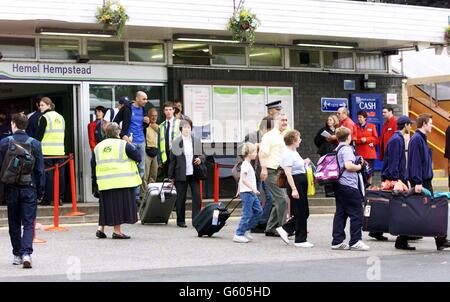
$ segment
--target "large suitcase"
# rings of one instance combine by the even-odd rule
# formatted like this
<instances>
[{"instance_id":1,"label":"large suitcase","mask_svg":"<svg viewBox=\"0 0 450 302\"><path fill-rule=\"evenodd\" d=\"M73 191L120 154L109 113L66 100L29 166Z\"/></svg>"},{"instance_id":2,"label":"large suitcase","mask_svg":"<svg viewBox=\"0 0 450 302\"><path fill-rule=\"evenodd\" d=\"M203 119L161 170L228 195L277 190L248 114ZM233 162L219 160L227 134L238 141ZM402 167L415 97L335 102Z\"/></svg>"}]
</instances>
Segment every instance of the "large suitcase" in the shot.
<instances>
[{"instance_id":1,"label":"large suitcase","mask_svg":"<svg viewBox=\"0 0 450 302\"><path fill-rule=\"evenodd\" d=\"M228 211L228 207L235 198L233 198L225 207L220 204L210 204L203 208L194 220L193 224L198 233L198 237L206 236L211 237L215 233L219 231L224 227L227 220L241 202L237 203L233 210Z\"/></svg>"},{"instance_id":2,"label":"large suitcase","mask_svg":"<svg viewBox=\"0 0 450 302\"><path fill-rule=\"evenodd\" d=\"M157 223L166 223L167 225L171 213L174 207L176 200L176 189L171 184L167 182L161 183L153 183L149 184L139 209L139 216L142 224Z\"/></svg>"},{"instance_id":3,"label":"large suitcase","mask_svg":"<svg viewBox=\"0 0 450 302\"><path fill-rule=\"evenodd\" d=\"M428 197L421 194L408 194L406 195L402 195L394 196L390 203L390 215L389 232L393 235L404 235L430 237L443 237L447 235L448 217L448 202L446 197L434 198Z\"/></svg>"},{"instance_id":4,"label":"large suitcase","mask_svg":"<svg viewBox=\"0 0 450 302\"><path fill-rule=\"evenodd\" d=\"M391 191L387 191L367 190L366 192L364 210L364 216L363 231L370 232L374 232L389 233L389 218L390 214L389 203L393 196Z\"/></svg>"}]
</instances>

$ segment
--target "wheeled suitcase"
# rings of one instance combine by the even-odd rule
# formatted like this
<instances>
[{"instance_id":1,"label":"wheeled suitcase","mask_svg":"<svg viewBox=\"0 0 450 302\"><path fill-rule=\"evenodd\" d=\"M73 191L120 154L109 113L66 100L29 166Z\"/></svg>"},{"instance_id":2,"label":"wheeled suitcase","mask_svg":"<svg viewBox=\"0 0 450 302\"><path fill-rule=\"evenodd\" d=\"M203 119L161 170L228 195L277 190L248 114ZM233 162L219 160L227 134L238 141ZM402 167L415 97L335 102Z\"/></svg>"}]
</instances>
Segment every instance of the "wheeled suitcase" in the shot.
<instances>
[{"instance_id":1,"label":"wheeled suitcase","mask_svg":"<svg viewBox=\"0 0 450 302\"><path fill-rule=\"evenodd\" d=\"M390 214L389 203L393 196L391 191L387 191L367 190L366 192L364 210L364 214L363 231L370 232L374 232L389 233L389 212Z\"/></svg>"},{"instance_id":2,"label":"wheeled suitcase","mask_svg":"<svg viewBox=\"0 0 450 302\"><path fill-rule=\"evenodd\" d=\"M404 235L430 237L443 237L447 235L448 217L448 201L446 197L434 198L425 196L421 194L408 194L406 195L402 195L394 196L390 203L390 215L389 232L393 235Z\"/></svg>"},{"instance_id":3,"label":"wheeled suitcase","mask_svg":"<svg viewBox=\"0 0 450 302\"><path fill-rule=\"evenodd\" d=\"M233 198L225 207L220 204L210 204L203 208L194 220L193 224L198 233L198 237L206 236L211 237L215 233L219 231L224 227L227 220L231 215L240 203L240 202L230 211L228 211L228 207L235 198Z\"/></svg>"},{"instance_id":4,"label":"wheeled suitcase","mask_svg":"<svg viewBox=\"0 0 450 302\"><path fill-rule=\"evenodd\" d=\"M174 207L176 200L176 189L168 182L161 183L155 183L149 184L139 209L139 216L142 224L157 223L166 223L167 225L171 213Z\"/></svg>"}]
</instances>

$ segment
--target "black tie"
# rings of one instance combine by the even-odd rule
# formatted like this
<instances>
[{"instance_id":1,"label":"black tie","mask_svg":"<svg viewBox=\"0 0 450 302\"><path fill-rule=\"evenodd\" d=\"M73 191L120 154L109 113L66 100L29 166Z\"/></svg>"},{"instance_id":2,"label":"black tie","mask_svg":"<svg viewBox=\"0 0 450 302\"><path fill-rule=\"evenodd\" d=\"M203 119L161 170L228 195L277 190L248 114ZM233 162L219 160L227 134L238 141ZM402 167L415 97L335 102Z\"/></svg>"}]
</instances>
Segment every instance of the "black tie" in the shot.
<instances>
[{"instance_id":1,"label":"black tie","mask_svg":"<svg viewBox=\"0 0 450 302\"><path fill-rule=\"evenodd\" d=\"M170 152L170 123L171 122L167 121L165 135L165 144L166 154L169 154Z\"/></svg>"}]
</instances>

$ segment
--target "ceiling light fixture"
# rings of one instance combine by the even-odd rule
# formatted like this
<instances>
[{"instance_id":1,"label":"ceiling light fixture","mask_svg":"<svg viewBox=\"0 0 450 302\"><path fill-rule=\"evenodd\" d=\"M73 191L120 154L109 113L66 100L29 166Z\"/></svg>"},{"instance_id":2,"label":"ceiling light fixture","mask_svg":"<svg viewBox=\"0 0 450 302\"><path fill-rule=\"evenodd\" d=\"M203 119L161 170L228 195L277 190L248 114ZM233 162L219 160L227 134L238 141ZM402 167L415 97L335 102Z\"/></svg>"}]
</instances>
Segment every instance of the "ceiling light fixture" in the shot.
<instances>
[{"instance_id":1,"label":"ceiling light fixture","mask_svg":"<svg viewBox=\"0 0 450 302\"><path fill-rule=\"evenodd\" d=\"M241 43L238 41L234 40L233 41L231 37L223 36L210 36L194 35L190 35L177 34L173 35L173 40L179 41L202 42L223 43L234 43L232 44Z\"/></svg>"},{"instance_id":2,"label":"ceiling light fixture","mask_svg":"<svg viewBox=\"0 0 450 302\"><path fill-rule=\"evenodd\" d=\"M294 39L293 44L302 47L307 47L324 48L328 48L351 49L356 48L358 47L358 43L354 42L345 42L325 41L301 40L295 40Z\"/></svg>"},{"instance_id":3,"label":"ceiling light fixture","mask_svg":"<svg viewBox=\"0 0 450 302\"><path fill-rule=\"evenodd\" d=\"M35 32L44 35L68 36L74 36L97 37L113 37L117 35L117 32L113 30L93 30L87 29L89 30L77 29L55 28L47 28L41 27L43 28L37 28Z\"/></svg>"}]
</instances>

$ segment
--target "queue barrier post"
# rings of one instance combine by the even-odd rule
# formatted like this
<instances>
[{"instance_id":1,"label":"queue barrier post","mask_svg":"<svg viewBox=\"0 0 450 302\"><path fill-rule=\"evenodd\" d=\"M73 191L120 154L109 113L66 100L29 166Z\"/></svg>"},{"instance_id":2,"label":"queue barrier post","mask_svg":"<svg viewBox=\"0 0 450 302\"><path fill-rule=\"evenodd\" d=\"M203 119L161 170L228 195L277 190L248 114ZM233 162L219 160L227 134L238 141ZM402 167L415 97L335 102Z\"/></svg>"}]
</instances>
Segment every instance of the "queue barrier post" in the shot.
<instances>
[{"instance_id":1,"label":"queue barrier post","mask_svg":"<svg viewBox=\"0 0 450 302\"><path fill-rule=\"evenodd\" d=\"M45 231L68 231L68 229L63 227L59 227L59 167L60 167L58 163L56 163L54 169L54 196L53 200L54 206L54 225L45 229Z\"/></svg>"},{"instance_id":2,"label":"queue barrier post","mask_svg":"<svg viewBox=\"0 0 450 302\"><path fill-rule=\"evenodd\" d=\"M34 230L33 243L45 243L48 241L41 239L37 238L36 235L36 220L34 220Z\"/></svg>"},{"instance_id":3,"label":"queue barrier post","mask_svg":"<svg viewBox=\"0 0 450 302\"><path fill-rule=\"evenodd\" d=\"M219 167L218 163L214 163L214 203L218 204L217 203L219 202Z\"/></svg>"},{"instance_id":4,"label":"queue barrier post","mask_svg":"<svg viewBox=\"0 0 450 302\"><path fill-rule=\"evenodd\" d=\"M82 216L86 215L86 213L78 211L77 207L76 194L75 170L74 165L74 160L72 152L69 156L70 179L71 187L71 191L72 207L71 212L68 213L63 216L67 217Z\"/></svg>"},{"instance_id":5,"label":"queue barrier post","mask_svg":"<svg viewBox=\"0 0 450 302\"><path fill-rule=\"evenodd\" d=\"M200 209L204 208L203 207L203 182L201 179L199 182L200 199Z\"/></svg>"}]
</instances>

